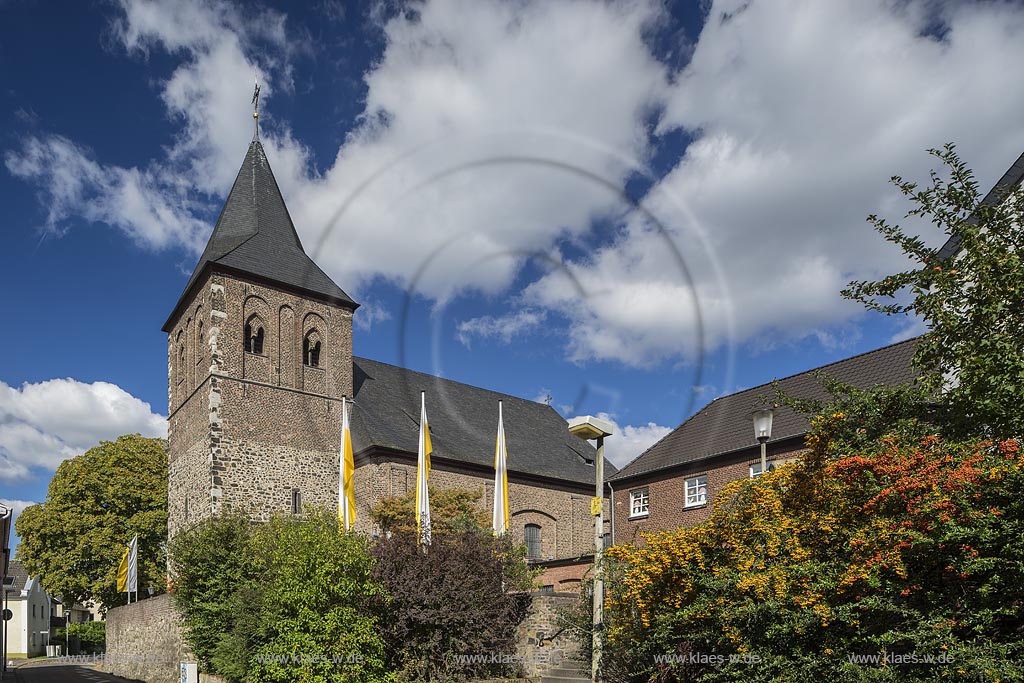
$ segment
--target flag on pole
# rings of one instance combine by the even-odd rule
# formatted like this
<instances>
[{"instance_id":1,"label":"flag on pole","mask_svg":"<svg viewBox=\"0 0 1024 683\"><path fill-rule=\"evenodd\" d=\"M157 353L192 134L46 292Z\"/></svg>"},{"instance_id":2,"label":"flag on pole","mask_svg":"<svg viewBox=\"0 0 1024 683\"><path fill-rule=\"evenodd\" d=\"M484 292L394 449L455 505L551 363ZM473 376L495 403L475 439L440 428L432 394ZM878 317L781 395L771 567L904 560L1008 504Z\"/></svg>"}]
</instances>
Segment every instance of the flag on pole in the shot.
<instances>
[{"instance_id":1,"label":"flag on pole","mask_svg":"<svg viewBox=\"0 0 1024 683\"><path fill-rule=\"evenodd\" d=\"M431 526L428 481L430 466L430 455L432 451L429 429L425 408L425 392L421 392L421 414L418 453L416 487L416 513L417 533L422 545L431 545Z\"/></svg>"},{"instance_id":2,"label":"flag on pole","mask_svg":"<svg viewBox=\"0 0 1024 683\"><path fill-rule=\"evenodd\" d=\"M509 512L508 491L507 470L506 466L507 456L502 410L502 401L499 400L499 415L494 464L495 472L495 479L494 484L495 488L492 521L494 533L499 536L507 532L509 524Z\"/></svg>"},{"instance_id":3,"label":"flag on pole","mask_svg":"<svg viewBox=\"0 0 1024 683\"><path fill-rule=\"evenodd\" d=\"M137 534L125 550L121 561L118 568L117 579L117 592L137 592L137 569L138 539Z\"/></svg>"},{"instance_id":4,"label":"flag on pole","mask_svg":"<svg viewBox=\"0 0 1024 683\"><path fill-rule=\"evenodd\" d=\"M342 409L342 433L339 469L339 520L346 531L351 530L356 518L356 512L354 490L354 461L349 419L346 399L343 396Z\"/></svg>"}]
</instances>

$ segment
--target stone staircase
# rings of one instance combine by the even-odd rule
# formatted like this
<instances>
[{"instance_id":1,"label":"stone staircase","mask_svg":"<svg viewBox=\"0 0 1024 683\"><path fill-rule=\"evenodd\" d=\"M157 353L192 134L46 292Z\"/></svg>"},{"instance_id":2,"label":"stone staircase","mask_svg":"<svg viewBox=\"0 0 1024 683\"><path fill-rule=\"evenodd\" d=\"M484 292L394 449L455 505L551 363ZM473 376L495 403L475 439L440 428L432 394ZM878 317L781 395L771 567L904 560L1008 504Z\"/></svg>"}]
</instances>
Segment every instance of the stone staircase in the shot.
<instances>
[{"instance_id":1,"label":"stone staircase","mask_svg":"<svg viewBox=\"0 0 1024 683\"><path fill-rule=\"evenodd\" d=\"M587 683L591 680L590 671L586 664L571 660L565 660L557 666L550 668L545 674L541 676L541 683Z\"/></svg>"}]
</instances>

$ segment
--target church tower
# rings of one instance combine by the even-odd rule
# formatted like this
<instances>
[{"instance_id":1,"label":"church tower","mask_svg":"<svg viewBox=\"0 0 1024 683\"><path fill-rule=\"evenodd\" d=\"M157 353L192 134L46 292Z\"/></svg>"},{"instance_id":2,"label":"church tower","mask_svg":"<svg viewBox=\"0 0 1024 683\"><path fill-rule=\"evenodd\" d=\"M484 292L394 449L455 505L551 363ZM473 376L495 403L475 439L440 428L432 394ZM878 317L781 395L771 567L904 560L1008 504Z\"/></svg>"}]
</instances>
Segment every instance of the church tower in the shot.
<instances>
[{"instance_id":1,"label":"church tower","mask_svg":"<svg viewBox=\"0 0 1024 683\"><path fill-rule=\"evenodd\" d=\"M261 521L278 512L298 512L304 504L331 508L336 506L342 397L353 396L352 315L358 305L305 254L259 139L252 142L201 258L163 329L168 334L169 424L169 534L188 524L231 508Z\"/></svg>"}]
</instances>

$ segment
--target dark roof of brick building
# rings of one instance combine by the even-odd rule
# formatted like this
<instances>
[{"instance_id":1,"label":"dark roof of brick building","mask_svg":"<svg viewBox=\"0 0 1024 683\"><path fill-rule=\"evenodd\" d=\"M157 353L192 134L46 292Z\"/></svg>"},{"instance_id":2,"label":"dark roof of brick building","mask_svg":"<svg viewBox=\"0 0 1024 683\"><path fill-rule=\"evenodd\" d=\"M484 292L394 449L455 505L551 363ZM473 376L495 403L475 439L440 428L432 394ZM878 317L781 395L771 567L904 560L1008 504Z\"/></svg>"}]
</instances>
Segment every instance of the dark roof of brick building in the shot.
<instances>
[{"instance_id":1,"label":"dark roof of brick building","mask_svg":"<svg viewBox=\"0 0 1024 683\"><path fill-rule=\"evenodd\" d=\"M304 251L261 143L255 139L251 144L204 251L174 310L162 329L168 331L192 288L207 268L218 266L227 271L251 275L326 301L353 308L358 306L345 292L326 275Z\"/></svg>"},{"instance_id":2,"label":"dark roof of brick building","mask_svg":"<svg viewBox=\"0 0 1024 683\"><path fill-rule=\"evenodd\" d=\"M353 360L355 407L351 414L354 451L359 452L373 447L415 454L418 448L421 391L426 391L426 408L434 456L488 468L493 467L499 400L503 400L503 413L510 472L593 485L595 478L593 463L596 453L591 444L570 434L565 419L550 406L356 356ZM606 458L605 466L608 476L617 470Z\"/></svg>"},{"instance_id":3,"label":"dark roof of brick building","mask_svg":"<svg viewBox=\"0 0 1024 683\"><path fill-rule=\"evenodd\" d=\"M771 382L715 399L623 468L609 479L621 480L753 447L756 443L751 415L754 410L764 407L764 397L772 398L776 394ZM811 400L822 400L829 397L815 374L819 371L827 376L861 389L882 385L911 384L918 375L911 363L916 347L916 338L885 347L778 380L779 387L791 396ZM775 409L771 442L802 436L806 433L809 423L807 417L786 407Z\"/></svg>"},{"instance_id":4,"label":"dark roof of brick building","mask_svg":"<svg viewBox=\"0 0 1024 683\"><path fill-rule=\"evenodd\" d=\"M984 207L1001 203L1012 190L1024 182L1024 154L1023 152L979 203ZM950 237L947 241L937 252L937 259L941 261L957 255L959 249L960 239L955 235ZM968 218L968 222L975 223L979 218L973 214Z\"/></svg>"}]
</instances>

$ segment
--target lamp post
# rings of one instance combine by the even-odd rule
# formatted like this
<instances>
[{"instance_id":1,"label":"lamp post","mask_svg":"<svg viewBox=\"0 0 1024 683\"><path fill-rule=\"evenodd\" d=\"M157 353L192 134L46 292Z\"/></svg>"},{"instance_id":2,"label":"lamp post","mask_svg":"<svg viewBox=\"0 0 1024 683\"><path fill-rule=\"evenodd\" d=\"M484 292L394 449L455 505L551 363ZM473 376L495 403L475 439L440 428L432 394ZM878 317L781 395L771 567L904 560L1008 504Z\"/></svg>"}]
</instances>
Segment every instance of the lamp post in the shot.
<instances>
[{"instance_id":1,"label":"lamp post","mask_svg":"<svg viewBox=\"0 0 1024 683\"><path fill-rule=\"evenodd\" d=\"M574 417L568 421L568 427L571 434L588 441L596 439L597 447L595 462L595 495L591 502L591 513L594 517L595 544L592 631L592 661L591 680L595 683L599 682L602 647L603 613L603 581L601 561L603 554L604 539L603 534L603 500L604 480L603 467L604 438L613 434L613 427L611 423L591 416Z\"/></svg>"},{"instance_id":2,"label":"lamp post","mask_svg":"<svg viewBox=\"0 0 1024 683\"><path fill-rule=\"evenodd\" d=\"M770 439L774 412L774 408L766 408L756 410L752 413L755 435L757 440L760 444L761 454L761 473L762 477L767 471L766 454L766 443Z\"/></svg>"}]
</instances>

